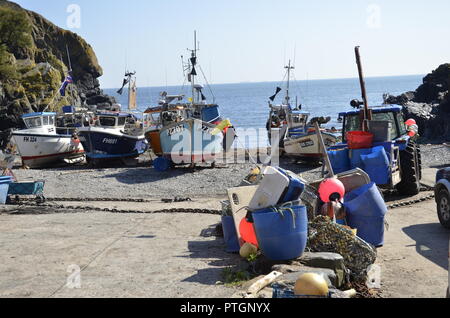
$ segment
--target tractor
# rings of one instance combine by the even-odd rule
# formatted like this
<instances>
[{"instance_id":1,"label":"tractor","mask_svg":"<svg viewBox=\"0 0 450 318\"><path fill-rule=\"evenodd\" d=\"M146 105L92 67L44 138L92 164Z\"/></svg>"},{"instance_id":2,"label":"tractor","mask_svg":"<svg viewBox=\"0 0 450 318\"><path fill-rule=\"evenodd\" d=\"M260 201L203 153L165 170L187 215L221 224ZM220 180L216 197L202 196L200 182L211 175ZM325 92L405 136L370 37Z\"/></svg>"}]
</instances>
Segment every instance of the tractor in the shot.
<instances>
[{"instance_id":1,"label":"tractor","mask_svg":"<svg viewBox=\"0 0 450 318\"><path fill-rule=\"evenodd\" d=\"M374 138L369 147L380 149L383 153L384 159L381 171L383 175L381 179L377 174L377 170L367 162L360 165L356 164L359 168L372 173L371 179L377 184L379 188L396 189L400 195L417 195L420 191L420 181L422 177L422 167L420 147L416 142L417 132L410 130L412 126L408 127L402 113L402 107L395 105L385 105L377 107L369 107L368 103L360 55L359 47L355 47L356 62L358 67L359 77L363 101L353 100L350 104L354 109L350 111L339 113L339 119L343 122L342 135L342 143L329 148L329 150L345 150L352 159L352 165L361 158L368 158L358 154L362 152L350 146L349 138L359 133L368 135L372 134ZM334 162L338 165L342 163L342 158Z\"/></svg>"},{"instance_id":2,"label":"tractor","mask_svg":"<svg viewBox=\"0 0 450 318\"><path fill-rule=\"evenodd\" d=\"M372 122L388 122L388 129L387 138L383 141L377 141L373 143L373 147L379 146L383 146L389 158L389 169L390 177L388 183L384 184L377 184L380 188L395 189L402 195L415 195L419 193L420 189L420 181L422 177L422 166L420 146L416 142L415 137L410 137L402 113L402 106L388 105L390 106L370 107L372 120L368 122L370 127ZM362 118L360 110L351 110L351 111L339 113L339 117L343 124L342 131L342 138L343 142L332 147L328 150L335 150L347 148L347 132L360 130ZM356 103L352 102L353 106Z\"/></svg>"}]
</instances>

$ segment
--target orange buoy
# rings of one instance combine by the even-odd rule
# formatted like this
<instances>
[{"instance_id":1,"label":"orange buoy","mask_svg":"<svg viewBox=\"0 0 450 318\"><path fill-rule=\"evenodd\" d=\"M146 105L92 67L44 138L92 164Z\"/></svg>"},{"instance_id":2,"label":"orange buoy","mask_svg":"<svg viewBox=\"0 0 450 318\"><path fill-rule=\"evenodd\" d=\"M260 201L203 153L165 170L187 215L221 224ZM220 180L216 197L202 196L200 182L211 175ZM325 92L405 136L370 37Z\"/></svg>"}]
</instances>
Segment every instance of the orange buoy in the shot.
<instances>
[{"instance_id":1,"label":"orange buoy","mask_svg":"<svg viewBox=\"0 0 450 318\"><path fill-rule=\"evenodd\" d=\"M336 199L340 200L344 198L345 192L345 187L341 181L335 178L328 178L330 179L325 179L320 185L318 191L319 194L322 201L326 203L333 201L337 200Z\"/></svg>"},{"instance_id":2,"label":"orange buoy","mask_svg":"<svg viewBox=\"0 0 450 318\"><path fill-rule=\"evenodd\" d=\"M242 239L242 240L255 246L258 247L258 242L257 240L255 231L252 223L248 222L246 218L242 218L239 228L240 235Z\"/></svg>"}]
</instances>

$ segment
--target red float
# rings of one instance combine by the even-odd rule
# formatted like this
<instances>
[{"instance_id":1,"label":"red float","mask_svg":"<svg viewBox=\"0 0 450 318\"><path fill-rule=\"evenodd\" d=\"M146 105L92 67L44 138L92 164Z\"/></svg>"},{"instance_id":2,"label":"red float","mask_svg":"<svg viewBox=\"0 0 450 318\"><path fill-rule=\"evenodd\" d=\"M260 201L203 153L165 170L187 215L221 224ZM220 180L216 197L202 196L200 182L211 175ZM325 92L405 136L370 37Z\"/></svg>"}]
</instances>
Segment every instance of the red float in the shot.
<instances>
[{"instance_id":1,"label":"red float","mask_svg":"<svg viewBox=\"0 0 450 318\"><path fill-rule=\"evenodd\" d=\"M253 224L247 221L246 218L243 218L240 224L239 229L239 230L242 240L246 242L254 245L258 248L258 243L253 225Z\"/></svg>"},{"instance_id":2,"label":"red float","mask_svg":"<svg viewBox=\"0 0 450 318\"><path fill-rule=\"evenodd\" d=\"M331 201L331 196L336 193L340 195L340 200L344 198L345 192L345 187L341 181L335 178L331 178L324 180L320 185L318 190L321 200L325 203L327 203Z\"/></svg>"}]
</instances>

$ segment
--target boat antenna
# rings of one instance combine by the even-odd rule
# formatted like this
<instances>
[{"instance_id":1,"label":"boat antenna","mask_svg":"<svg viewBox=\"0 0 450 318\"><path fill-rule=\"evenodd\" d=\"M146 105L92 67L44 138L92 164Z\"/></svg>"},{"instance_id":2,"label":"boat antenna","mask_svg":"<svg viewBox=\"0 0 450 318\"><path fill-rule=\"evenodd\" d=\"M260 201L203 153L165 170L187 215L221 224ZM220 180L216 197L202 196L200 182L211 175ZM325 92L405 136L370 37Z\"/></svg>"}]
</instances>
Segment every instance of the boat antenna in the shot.
<instances>
[{"instance_id":1,"label":"boat antenna","mask_svg":"<svg viewBox=\"0 0 450 318\"><path fill-rule=\"evenodd\" d=\"M368 131L368 125L367 121L373 119L370 117L372 117L369 109L366 90L363 71L360 54L359 51L360 46L356 46L355 49L356 62L358 67L359 80L360 82L362 96L364 107L364 120L362 124L362 127L363 131Z\"/></svg>"},{"instance_id":2,"label":"boat antenna","mask_svg":"<svg viewBox=\"0 0 450 318\"><path fill-rule=\"evenodd\" d=\"M289 65L284 68L287 69L287 83L286 96L285 100L287 105L290 105L289 101L290 101L289 93L290 87L290 73L294 68L291 64L291 60L289 60Z\"/></svg>"},{"instance_id":3,"label":"boat antenna","mask_svg":"<svg viewBox=\"0 0 450 318\"><path fill-rule=\"evenodd\" d=\"M197 45L197 40L196 31L194 31L194 49L192 50L187 49L191 52L190 64L191 68L190 69L190 73L188 74L189 80L191 83L192 95L192 99L191 104L194 105L195 103L195 76L197 76L196 68L195 67L197 64L197 50L198 52Z\"/></svg>"}]
</instances>

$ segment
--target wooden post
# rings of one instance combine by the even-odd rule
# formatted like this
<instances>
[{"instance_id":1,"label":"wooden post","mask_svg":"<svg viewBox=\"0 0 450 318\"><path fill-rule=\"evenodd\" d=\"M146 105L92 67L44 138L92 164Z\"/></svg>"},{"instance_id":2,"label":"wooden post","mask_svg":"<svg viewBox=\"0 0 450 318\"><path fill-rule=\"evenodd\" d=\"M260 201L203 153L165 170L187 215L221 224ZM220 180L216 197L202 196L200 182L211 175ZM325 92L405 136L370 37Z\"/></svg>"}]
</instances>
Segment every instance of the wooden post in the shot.
<instances>
[{"instance_id":1,"label":"wooden post","mask_svg":"<svg viewBox=\"0 0 450 318\"><path fill-rule=\"evenodd\" d=\"M356 46L355 49L356 62L358 67L359 80L360 82L362 97L364 105L364 119L362 123L362 130L364 131L368 131L368 128L367 121L372 119L371 113L369 109L366 90L365 85L364 77L361 60L359 50L359 46Z\"/></svg>"},{"instance_id":2,"label":"wooden post","mask_svg":"<svg viewBox=\"0 0 450 318\"><path fill-rule=\"evenodd\" d=\"M329 178L334 177L334 173L328 154L327 149L324 143L320 129L320 126L318 122L316 120L315 125L316 133L318 137L318 139L323 156L324 160L324 162L327 168L329 173Z\"/></svg>"}]
</instances>

